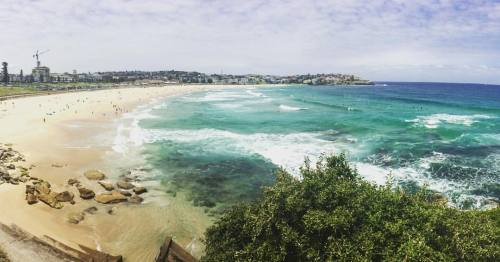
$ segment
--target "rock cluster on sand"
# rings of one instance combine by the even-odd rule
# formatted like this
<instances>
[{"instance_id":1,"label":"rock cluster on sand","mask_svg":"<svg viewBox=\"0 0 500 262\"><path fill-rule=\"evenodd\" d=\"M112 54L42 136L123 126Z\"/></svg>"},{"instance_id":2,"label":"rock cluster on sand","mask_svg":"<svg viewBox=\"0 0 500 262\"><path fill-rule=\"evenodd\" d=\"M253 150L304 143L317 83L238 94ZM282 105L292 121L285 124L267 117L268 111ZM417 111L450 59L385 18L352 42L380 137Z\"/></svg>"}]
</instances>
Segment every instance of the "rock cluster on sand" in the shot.
<instances>
[{"instance_id":1,"label":"rock cluster on sand","mask_svg":"<svg viewBox=\"0 0 500 262\"><path fill-rule=\"evenodd\" d=\"M14 150L8 145L0 144L0 184L9 183L14 185L18 185L20 183L24 183L29 180L29 176L26 168L20 166L16 166L17 163L25 161L24 156L18 152Z\"/></svg>"},{"instance_id":2,"label":"rock cluster on sand","mask_svg":"<svg viewBox=\"0 0 500 262\"><path fill-rule=\"evenodd\" d=\"M87 188L82 187L79 181L75 179L68 180L68 184L72 185L76 185L80 193L80 197L83 199L89 199L93 198L96 202L103 204L114 204L124 202L135 204L142 203L144 199L138 195L148 192L145 187L137 187L131 182L137 181L137 178L130 177L130 173L127 175L121 176L119 181L116 182L114 186L111 181L102 181L107 177L103 172L95 170L89 170L84 173L84 176L90 181L97 181L98 184L108 192L97 193Z\"/></svg>"},{"instance_id":3,"label":"rock cluster on sand","mask_svg":"<svg viewBox=\"0 0 500 262\"><path fill-rule=\"evenodd\" d=\"M63 207L63 202L69 202L74 205L74 194L68 191L59 192L52 191L50 183L46 181L42 181L36 180L38 181L34 181L32 185L27 184L25 192L26 198L27 203L31 205L37 203L40 201L48 205L53 208L59 209Z\"/></svg>"},{"instance_id":4,"label":"rock cluster on sand","mask_svg":"<svg viewBox=\"0 0 500 262\"><path fill-rule=\"evenodd\" d=\"M61 192L54 190L51 184L47 181L31 176L29 170L34 167L26 168L17 164L25 160L24 156L12 149L10 145L0 144L0 185L4 183L9 183L15 185L25 182L25 197L26 201L30 206L41 202L53 208L59 209L64 207L64 203L75 204L75 193L69 190L65 190ZM131 182L138 182L137 177L133 177L130 172L126 175L121 176L117 182L107 181L102 181L107 178L104 173L98 170L89 170L84 172L84 176L91 182L96 182L106 191L101 193L94 191L94 187L85 182L86 187L78 180L74 178L68 179L67 184L71 187L75 186L80 198L85 200L89 200L93 199L97 202L103 204L114 204L123 202L127 202L133 204L140 204L145 200L138 195L146 193L148 189L136 185ZM95 214L97 211L97 207L90 207L82 211L69 214L67 222L77 224L84 220L86 214ZM63 167L63 165L53 164L52 167L59 168ZM112 214L114 209L109 209L107 213Z\"/></svg>"}]
</instances>

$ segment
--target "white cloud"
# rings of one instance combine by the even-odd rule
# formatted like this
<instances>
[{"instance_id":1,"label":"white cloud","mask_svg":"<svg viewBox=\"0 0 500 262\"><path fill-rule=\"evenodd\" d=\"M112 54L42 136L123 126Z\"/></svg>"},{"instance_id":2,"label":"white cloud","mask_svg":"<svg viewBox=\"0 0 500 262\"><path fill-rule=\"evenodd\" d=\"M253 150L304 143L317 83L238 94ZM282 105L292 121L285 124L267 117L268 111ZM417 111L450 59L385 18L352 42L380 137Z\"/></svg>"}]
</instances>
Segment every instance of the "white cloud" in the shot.
<instances>
[{"instance_id":1,"label":"white cloud","mask_svg":"<svg viewBox=\"0 0 500 262\"><path fill-rule=\"evenodd\" d=\"M499 70L484 70L484 66L491 68L500 68L500 2L480 0L473 1L431 0L414 1L390 0L301 0L262 1L196 0L162 1L144 0L88 0L84 1L70 0L63 1L51 0L0 0L0 30L5 37L0 37L0 59L9 61L12 70L29 69L33 64L31 55L35 49L52 49L41 60L56 71L68 71L75 69L83 71L139 69L145 70L180 69L219 72L248 73L246 72L285 74L308 72L351 72L375 80L421 80L492 82L500 83Z\"/></svg>"}]
</instances>

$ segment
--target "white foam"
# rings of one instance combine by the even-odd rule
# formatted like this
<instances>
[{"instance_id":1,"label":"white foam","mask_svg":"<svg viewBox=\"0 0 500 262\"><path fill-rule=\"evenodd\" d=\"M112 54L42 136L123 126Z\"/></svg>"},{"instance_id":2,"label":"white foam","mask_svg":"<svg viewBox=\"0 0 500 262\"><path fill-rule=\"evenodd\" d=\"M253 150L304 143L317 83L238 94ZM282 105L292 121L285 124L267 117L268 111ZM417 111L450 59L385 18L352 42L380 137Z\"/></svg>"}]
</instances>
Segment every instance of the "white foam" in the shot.
<instances>
[{"instance_id":1,"label":"white foam","mask_svg":"<svg viewBox=\"0 0 500 262\"><path fill-rule=\"evenodd\" d=\"M313 163L317 160L321 153L330 154L344 152L349 148L353 151L353 147L352 143L338 143L321 139L325 132L283 134L269 134L265 133L247 134L240 134L232 132L214 129L186 130L174 130L162 129L160 130L142 130L139 136L131 137L132 142L127 142L119 141L121 145L129 145L147 143L152 143L158 141L166 140L183 143L198 143L205 148L211 148L220 152L247 154L258 154L269 160L276 165L281 166L295 175L299 175L299 169L303 164L305 157L309 157ZM137 143L135 139L143 139ZM118 147L115 149L119 150L122 148Z\"/></svg>"},{"instance_id":2,"label":"white foam","mask_svg":"<svg viewBox=\"0 0 500 262\"><path fill-rule=\"evenodd\" d=\"M233 101L243 99L253 98L256 96L245 92L227 91L212 91L210 92L206 92L204 96L200 97L196 95L197 96L186 96L182 98L186 101L193 102L214 102L229 101Z\"/></svg>"},{"instance_id":3,"label":"white foam","mask_svg":"<svg viewBox=\"0 0 500 262\"><path fill-rule=\"evenodd\" d=\"M263 93L257 92L251 91L253 90L248 90L245 92L253 96L260 97L266 97Z\"/></svg>"},{"instance_id":4,"label":"white foam","mask_svg":"<svg viewBox=\"0 0 500 262\"><path fill-rule=\"evenodd\" d=\"M415 119L405 121L408 122L414 123L417 125L423 125L428 128L433 129L444 123L461 125L470 126L475 123L482 119L488 119L492 116L478 114L472 115L456 115L440 113L441 114L434 114L427 116L419 116Z\"/></svg>"},{"instance_id":5,"label":"white foam","mask_svg":"<svg viewBox=\"0 0 500 262\"><path fill-rule=\"evenodd\" d=\"M281 111L295 111L306 110L309 108L295 107L281 104L279 107Z\"/></svg>"}]
</instances>

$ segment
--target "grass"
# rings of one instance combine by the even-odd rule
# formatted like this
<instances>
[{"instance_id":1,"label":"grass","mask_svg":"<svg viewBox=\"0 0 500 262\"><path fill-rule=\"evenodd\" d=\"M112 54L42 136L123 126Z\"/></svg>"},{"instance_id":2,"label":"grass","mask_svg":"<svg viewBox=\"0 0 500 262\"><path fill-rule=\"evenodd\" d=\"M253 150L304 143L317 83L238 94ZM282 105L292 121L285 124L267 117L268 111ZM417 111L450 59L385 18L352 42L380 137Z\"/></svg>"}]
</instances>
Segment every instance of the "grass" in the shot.
<instances>
[{"instance_id":1,"label":"grass","mask_svg":"<svg viewBox=\"0 0 500 262\"><path fill-rule=\"evenodd\" d=\"M33 88L27 87L26 88L20 87L14 87L4 86L0 86L0 97L13 95L32 94L39 93L43 93L44 91L37 90Z\"/></svg>"},{"instance_id":2,"label":"grass","mask_svg":"<svg viewBox=\"0 0 500 262\"><path fill-rule=\"evenodd\" d=\"M69 83L32 83L20 84L14 84L5 86L0 84L0 97L15 95L33 94L52 93L57 91L38 90L37 87L43 87L51 89L54 88L64 88L75 89L76 87L81 88L85 88L99 86L104 88L113 86L109 83L101 83L79 82L71 82ZM60 92L65 90L59 90Z\"/></svg>"}]
</instances>

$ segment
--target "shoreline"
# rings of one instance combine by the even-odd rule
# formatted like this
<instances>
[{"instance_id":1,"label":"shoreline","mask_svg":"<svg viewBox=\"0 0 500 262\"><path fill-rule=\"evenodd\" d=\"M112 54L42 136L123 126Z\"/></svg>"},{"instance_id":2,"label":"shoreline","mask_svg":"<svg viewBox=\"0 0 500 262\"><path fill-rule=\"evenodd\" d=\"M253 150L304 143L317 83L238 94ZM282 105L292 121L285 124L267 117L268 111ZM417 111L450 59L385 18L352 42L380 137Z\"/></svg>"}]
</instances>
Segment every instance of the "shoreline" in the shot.
<instances>
[{"instance_id":1,"label":"shoreline","mask_svg":"<svg viewBox=\"0 0 500 262\"><path fill-rule=\"evenodd\" d=\"M119 175L121 163L112 163L115 159L105 153L113 150L109 146L109 135L116 132L116 120L121 119L123 115L155 100L190 93L229 88L250 88L269 87L273 85L240 86L202 85L170 85L161 87L134 87L40 95L0 101L0 126L8 127L0 129L0 142L12 144L14 150L21 152L26 158L25 166L36 165L30 172L34 176L49 181L55 190L59 192L66 190L75 193L75 205L66 204L62 209L54 209L42 203L31 205L26 203L23 185L14 186L9 184L0 184L0 207L6 211L0 218L0 222L7 225L14 224L36 236L47 235L73 248L83 245L115 255L123 255L127 261L154 258L161 243L167 235L173 235L177 242L198 257L203 253L203 247L199 238L210 223L210 218L204 213L202 208L194 207L179 197L175 199L164 194L155 194L154 190L145 196L146 202L140 205L117 204L111 205L98 204L92 200L81 200L76 190L67 184L67 179L72 178L80 180L97 192L102 190L101 186L87 183L83 177L83 171L91 169L100 169L115 180ZM98 212L76 225L67 222L67 216L92 206L98 207ZM115 208L114 215L107 214L110 208ZM162 202L167 207L162 207L158 202ZM104 143L98 144L100 138Z\"/></svg>"}]
</instances>

